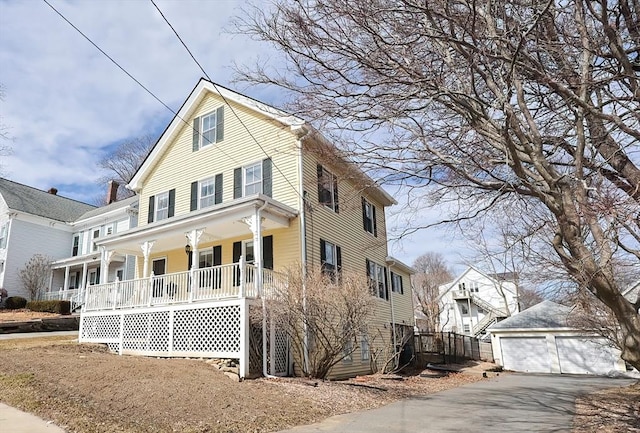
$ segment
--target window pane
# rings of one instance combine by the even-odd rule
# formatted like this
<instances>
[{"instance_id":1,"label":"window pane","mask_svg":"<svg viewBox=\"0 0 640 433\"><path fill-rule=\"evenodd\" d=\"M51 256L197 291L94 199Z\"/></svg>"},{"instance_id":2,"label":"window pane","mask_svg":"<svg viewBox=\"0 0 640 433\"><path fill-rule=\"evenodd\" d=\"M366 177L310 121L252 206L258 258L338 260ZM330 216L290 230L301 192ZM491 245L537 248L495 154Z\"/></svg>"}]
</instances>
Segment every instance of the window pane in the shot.
<instances>
[{"instance_id":1,"label":"window pane","mask_svg":"<svg viewBox=\"0 0 640 433\"><path fill-rule=\"evenodd\" d=\"M208 179L201 182L200 185L200 208L204 208L215 204L215 184L214 179Z\"/></svg>"},{"instance_id":2,"label":"window pane","mask_svg":"<svg viewBox=\"0 0 640 433\"><path fill-rule=\"evenodd\" d=\"M326 241L325 246L325 262L328 264L335 266L335 260L334 253L335 249L334 245Z\"/></svg>"},{"instance_id":3,"label":"window pane","mask_svg":"<svg viewBox=\"0 0 640 433\"><path fill-rule=\"evenodd\" d=\"M245 183L245 196L247 196L262 193L262 163L258 163L251 166L245 167L244 171Z\"/></svg>"},{"instance_id":4,"label":"window pane","mask_svg":"<svg viewBox=\"0 0 640 433\"><path fill-rule=\"evenodd\" d=\"M210 267L213 265L213 252L211 251L204 251L199 253L199 268L203 268Z\"/></svg>"},{"instance_id":5,"label":"window pane","mask_svg":"<svg viewBox=\"0 0 640 433\"><path fill-rule=\"evenodd\" d=\"M168 197L169 197L168 193L164 193L156 195L156 221L168 218L168 211L169 201Z\"/></svg>"},{"instance_id":6,"label":"window pane","mask_svg":"<svg viewBox=\"0 0 640 433\"><path fill-rule=\"evenodd\" d=\"M216 114L215 112L202 117L202 146L205 146L215 142L216 138Z\"/></svg>"}]
</instances>

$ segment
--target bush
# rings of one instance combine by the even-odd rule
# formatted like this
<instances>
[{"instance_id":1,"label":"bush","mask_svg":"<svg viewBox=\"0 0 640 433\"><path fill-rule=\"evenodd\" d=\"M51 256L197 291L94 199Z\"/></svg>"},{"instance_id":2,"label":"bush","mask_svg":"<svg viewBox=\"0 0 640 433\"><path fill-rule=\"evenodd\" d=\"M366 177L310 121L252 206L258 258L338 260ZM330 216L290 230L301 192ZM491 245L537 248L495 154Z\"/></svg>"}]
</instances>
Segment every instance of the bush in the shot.
<instances>
[{"instance_id":1,"label":"bush","mask_svg":"<svg viewBox=\"0 0 640 433\"><path fill-rule=\"evenodd\" d=\"M47 300L43 301L31 301L26 304L26 308L32 311L39 312L47 312L66 315L70 314L71 306L69 301L55 300Z\"/></svg>"},{"instance_id":2,"label":"bush","mask_svg":"<svg viewBox=\"0 0 640 433\"><path fill-rule=\"evenodd\" d=\"M5 307L12 310L24 308L27 304L27 299L23 297L17 296L7 297L5 303Z\"/></svg>"}]
</instances>

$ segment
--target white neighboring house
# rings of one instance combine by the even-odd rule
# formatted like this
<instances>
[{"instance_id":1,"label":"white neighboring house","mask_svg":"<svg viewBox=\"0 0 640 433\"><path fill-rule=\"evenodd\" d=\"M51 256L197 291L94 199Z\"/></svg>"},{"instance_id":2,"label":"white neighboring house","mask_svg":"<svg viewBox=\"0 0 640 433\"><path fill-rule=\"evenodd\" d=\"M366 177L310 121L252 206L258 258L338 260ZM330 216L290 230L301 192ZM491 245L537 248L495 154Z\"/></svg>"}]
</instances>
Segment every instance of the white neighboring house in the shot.
<instances>
[{"instance_id":1,"label":"white neighboring house","mask_svg":"<svg viewBox=\"0 0 640 433\"><path fill-rule=\"evenodd\" d=\"M495 362L507 370L536 373L596 374L601 375L626 372L625 362L620 358L621 352L610 345L605 338L594 333L568 325L568 318L573 309L550 301L544 301L489 328Z\"/></svg>"},{"instance_id":2,"label":"white neighboring house","mask_svg":"<svg viewBox=\"0 0 640 433\"><path fill-rule=\"evenodd\" d=\"M23 286L18 273L35 253L39 253L57 259L68 256L73 229L72 222L85 213L96 207L57 195L57 190L53 187L47 192L2 178L0 178L0 288L6 289L9 296L22 296L29 299L30 295ZM62 282L53 281L58 285Z\"/></svg>"},{"instance_id":3,"label":"white neighboring house","mask_svg":"<svg viewBox=\"0 0 640 433\"><path fill-rule=\"evenodd\" d=\"M117 190L117 183L110 184L107 200L113 202L108 205L90 210L79 216L72 224L73 232L66 243L65 248L65 255L52 263L52 277L46 298L68 300L72 301L72 308L79 306L82 302L85 288L91 285L124 280L134 278L136 255L107 253L104 249L97 246L96 242L100 239L115 235L136 227L138 216L138 197L134 196L120 201L113 201Z\"/></svg>"},{"instance_id":4,"label":"white neighboring house","mask_svg":"<svg viewBox=\"0 0 640 433\"><path fill-rule=\"evenodd\" d=\"M470 267L452 282L439 286L439 298L440 314L439 323L440 331L451 332L478 337L484 336L487 328L491 325L518 312L517 286L513 281L514 277L513 273L492 275L484 273L474 267Z\"/></svg>"}]
</instances>

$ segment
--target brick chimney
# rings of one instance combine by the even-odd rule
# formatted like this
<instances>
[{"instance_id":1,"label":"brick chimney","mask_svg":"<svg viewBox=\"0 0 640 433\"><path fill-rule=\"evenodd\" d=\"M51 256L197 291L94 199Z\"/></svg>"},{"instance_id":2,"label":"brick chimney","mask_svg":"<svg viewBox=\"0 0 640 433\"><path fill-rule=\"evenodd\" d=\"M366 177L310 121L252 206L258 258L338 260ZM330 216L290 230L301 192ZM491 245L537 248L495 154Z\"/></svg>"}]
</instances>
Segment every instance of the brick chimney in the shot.
<instances>
[{"instance_id":1,"label":"brick chimney","mask_svg":"<svg viewBox=\"0 0 640 433\"><path fill-rule=\"evenodd\" d=\"M107 200L107 204L110 204L116 201L117 201L117 192L119 187L119 183L111 179L108 183Z\"/></svg>"},{"instance_id":2,"label":"brick chimney","mask_svg":"<svg viewBox=\"0 0 640 433\"><path fill-rule=\"evenodd\" d=\"M56 189L58 188L53 187L51 188L47 191L48 193L53 195L57 195L58 190Z\"/></svg>"}]
</instances>

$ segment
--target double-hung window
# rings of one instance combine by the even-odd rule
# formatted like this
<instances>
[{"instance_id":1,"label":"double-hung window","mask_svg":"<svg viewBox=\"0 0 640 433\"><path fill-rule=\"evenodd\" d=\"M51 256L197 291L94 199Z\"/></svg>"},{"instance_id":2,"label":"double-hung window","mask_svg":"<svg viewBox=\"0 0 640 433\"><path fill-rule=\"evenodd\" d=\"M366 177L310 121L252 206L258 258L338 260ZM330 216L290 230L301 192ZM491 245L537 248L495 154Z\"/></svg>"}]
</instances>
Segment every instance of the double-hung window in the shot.
<instances>
[{"instance_id":1,"label":"double-hung window","mask_svg":"<svg viewBox=\"0 0 640 433\"><path fill-rule=\"evenodd\" d=\"M340 273L342 264L341 263L341 248L338 246L332 243L321 239L320 243L321 263L323 273L334 278Z\"/></svg>"},{"instance_id":2,"label":"double-hung window","mask_svg":"<svg viewBox=\"0 0 640 433\"><path fill-rule=\"evenodd\" d=\"M366 334L362 334L360 337L360 343L361 359L362 361L366 361L370 359L370 352L368 336Z\"/></svg>"},{"instance_id":3,"label":"double-hung window","mask_svg":"<svg viewBox=\"0 0 640 433\"><path fill-rule=\"evenodd\" d=\"M204 180L199 183L199 209L205 208L211 206L215 203L215 182L213 177L208 179Z\"/></svg>"},{"instance_id":4,"label":"double-hung window","mask_svg":"<svg viewBox=\"0 0 640 433\"><path fill-rule=\"evenodd\" d=\"M97 251L97 245L95 241L96 239L100 237L100 230L101 229L97 228L92 231L92 249L93 251Z\"/></svg>"},{"instance_id":5,"label":"double-hung window","mask_svg":"<svg viewBox=\"0 0 640 433\"><path fill-rule=\"evenodd\" d=\"M337 213L339 212L338 197L338 190L337 177L321 165L317 164L318 186L318 195L319 203L327 207Z\"/></svg>"},{"instance_id":6,"label":"double-hung window","mask_svg":"<svg viewBox=\"0 0 640 433\"><path fill-rule=\"evenodd\" d=\"M363 226L364 230L376 236L377 236L376 215L376 211L375 206L363 197L362 202Z\"/></svg>"},{"instance_id":7,"label":"double-hung window","mask_svg":"<svg viewBox=\"0 0 640 433\"><path fill-rule=\"evenodd\" d=\"M193 138L192 149L194 152L200 149L223 140L224 126L224 107L222 106L214 111L199 117L196 117L193 121Z\"/></svg>"},{"instance_id":8,"label":"double-hung window","mask_svg":"<svg viewBox=\"0 0 640 433\"><path fill-rule=\"evenodd\" d=\"M386 268L372 261L366 260L367 271L367 275L374 295L375 295L383 299L389 299L387 287L386 274Z\"/></svg>"},{"instance_id":9,"label":"double-hung window","mask_svg":"<svg viewBox=\"0 0 640 433\"><path fill-rule=\"evenodd\" d=\"M77 256L81 253L80 248L80 234L76 234L73 236L72 251L72 256Z\"/></svg>"},{"instance_id":10,"label":"double-hung window","mask_svg":"<svg viewBox=\"0 0 640 433\"><path fill-rule=\"evenodd\" d=\"M262 194L272 197L272 160L269 158L245 166L234 169L234 199L258 194Z\"/></svg>"},{"instance_id":11,"label":"double-hung window","mask_svg":"<svg viewBox=\"0 0 640 433\"><path fill-rule=\"evenodd\" d=\"M243 196L247 196L262 193L262 163L255 163L257 164L250 165L243 168L243 178L244 191Z\"/></svg>"},{"instance_id":12,"label":"double-hung window","mask_svg":"<svg viewBox=\"0 0 640 433\"><path fill-rule=\"evenodd\" d=\"M169 193L167 192L156 194L155 199L156 203L155 204L155 216L154 221L157 221L169 218Z\"/></svg>"},{"instance_id":13,"label":"double-hung window","mask_svg":"<svg viewBox=\"0 0 640 433\"><path fill-rule=\"evenodd\" d=\"M403 294L403 281L402 276L396 273L392 272L391 273L391 284L392 292Z\"/></svg>"}]
</instances>

